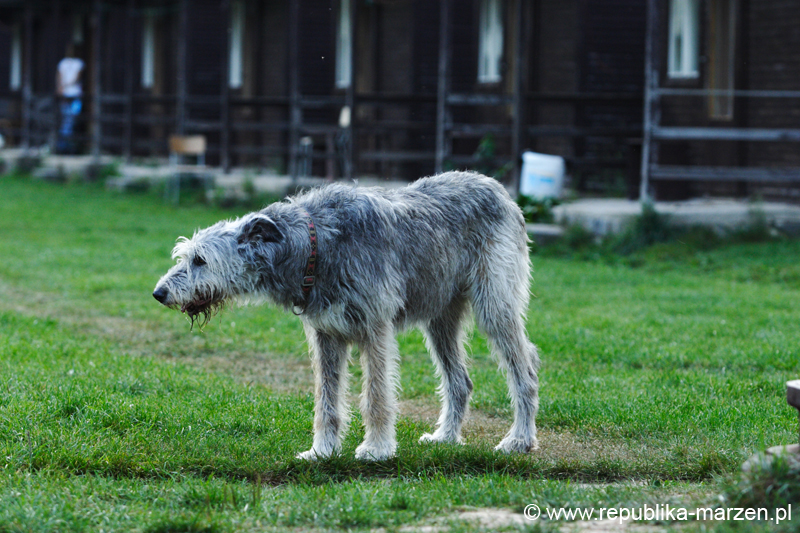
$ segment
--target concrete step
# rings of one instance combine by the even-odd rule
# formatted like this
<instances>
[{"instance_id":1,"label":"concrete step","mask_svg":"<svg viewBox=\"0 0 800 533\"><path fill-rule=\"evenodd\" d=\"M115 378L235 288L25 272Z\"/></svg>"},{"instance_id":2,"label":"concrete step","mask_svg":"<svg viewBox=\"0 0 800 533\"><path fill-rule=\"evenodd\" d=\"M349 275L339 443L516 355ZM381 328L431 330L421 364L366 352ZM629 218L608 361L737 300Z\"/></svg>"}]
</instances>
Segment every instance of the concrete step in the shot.
<instances>
[{"instance_id":1,"label":"concrete step","mask_svg":"<svg viewBox=\"0 0 800 533\"><path fill-rule=\"evenodd\" d=\"M534 243L539 246L546 245L556 241L563 237L564 227L556 224L527 223L526 226L526 230L529 236Z\"/></svg>"},{"instance_id":2,"label":"concrete step","mask_svg":"<svg viewBox=\"0 0 800 533\"><path fill-rule=\"evenodd\" d=\"M737 199L715 198L713 199L698 199L676 202L655 202L654 207L657 212L667 216L669 224L686 227L700 225L709 227L722 234L746 227L757 217L763 216L768 225L783 233L794 235L800 234L800 206L776 202L755 202ZM554 215L557 222L562 225L577 224L599 236L621 232L627 224L642 212L642 205L637 201L614 199L584 199L554 207Z\"/></svg>"}]
</instances>

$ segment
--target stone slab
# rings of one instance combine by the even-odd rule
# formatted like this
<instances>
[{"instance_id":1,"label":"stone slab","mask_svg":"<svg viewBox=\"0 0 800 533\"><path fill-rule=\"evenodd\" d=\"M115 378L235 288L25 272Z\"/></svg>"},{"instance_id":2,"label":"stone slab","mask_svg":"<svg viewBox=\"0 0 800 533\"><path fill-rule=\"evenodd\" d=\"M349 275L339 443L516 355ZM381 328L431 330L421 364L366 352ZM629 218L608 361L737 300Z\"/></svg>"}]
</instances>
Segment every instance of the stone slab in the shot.
<instances>
[{"instance_id":1,"label":"stone slab","mask_svg":"<svg viewBox=\"0 0 800 533\"><path fill-rule=\"evenodd\" d=\"M563 236L564 228L556 224L527 223L526 226L526 230L533 242L537 245L546 245L558 240Z\"/></svg>"},{"instance_id":2,"label":"stone slab","mask_svg":"<svg viewBox=\"0 0 800 533\"><path fill-rule=\"evenodd\" d=\"M785 459L788 463L790 468L795 468L800 467L800 444L795 444L791 445L781 445L771 447L764 452L759 452L750 457L742 466L742 471L746 473L758 474L759 472L771 470L773 464L778 457Z\"/></svg>"},{"instance_id":3,"label":"stone slab","mask_svg":"<svg viewBox=\"0 0 800 533\"><path fill-rule=\"evenodd\" d=\"M655 202L654 207L657 212L666 216L671 224L685 227L697 225L708 226L723 234L744 227L753 222L756 217L763 216L768 224L779 231L793 235L800 234L800 205L775 202L751 202L746 200L719 198L709 198L674 202ZM557 222L564 225L571 224L579 224L596 235L601 236L620 232L642 211L641 202L619 199L585 199L557 206L553 210Z\"/></svg>"}]
</instances>

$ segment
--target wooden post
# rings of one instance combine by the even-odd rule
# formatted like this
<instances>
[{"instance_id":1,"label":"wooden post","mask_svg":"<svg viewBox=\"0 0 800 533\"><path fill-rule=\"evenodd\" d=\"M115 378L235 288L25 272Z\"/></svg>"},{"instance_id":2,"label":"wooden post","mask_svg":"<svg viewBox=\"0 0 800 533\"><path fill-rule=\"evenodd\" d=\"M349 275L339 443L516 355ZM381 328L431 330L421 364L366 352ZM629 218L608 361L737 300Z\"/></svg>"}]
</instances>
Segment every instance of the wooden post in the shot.
<instances>
[{"instance_id":1,"label":"wooden post","mask_svg":"<svg viewBox=\"0 0 800 533\"><path fill-rule=\"evenodd\" d=\"M586 44L586 31L588 27L588 16L589 0L577 0L578 18L577 22L578 32L575 53L579 59L576 61L577 69L576 89L579 93L588 87L588 68L590 60ZM580 130L585 130L587 126L586 115L586 101L582 99L577 99L572 102L572 125ZM577 164L586 160L587 152L587 139L586 134L574 136L570 139L574 160Z\"/></svg>"},{"instance_id":2,"label":"wooden post","mask_svg":"<svg viewBox=\"0 0 800 533\"><path fill-rule=\"evenodd\" d=\"M658 0L647 0L647 14L645 52L645 82L644 93L643 128L640 193L640 202L647 202L649 198L649 184L653 121L655 91L657 87L657 78L656 45L655 40L658 34L657 28L658 22Z\"/></svg>"},{"instance_id":3,"label":"wooden post","mask_svg":"<svg viewBox=\"0 0 800 533\"><path fill-rule=\"evenodd\" d=\"M188 7L188 0L181 0L179 6L178 38L177 77L177 82L176 87L177 91L176 108L176 133L179 135L185 135L187 85L186 81L187 67Z\"/></svg>"},{"instance_id":4,"label":"wooden post","mask_svg":"<svg viewBox=\"0 0 800 533\"><path fill-rule=\"evenodd\" d=\"M289 19L289 81L290 103L289 145L288 149L289 159L289 172L291 176L293 185L296 185L298 177L298 167L297 156L299 137L299 132L302 122L302 110L300 106L299 71L298 61L299 51L299 0L290 0Z\"/></svg>"},{"instance_id":5,"label":"wooden post","mask_svg":"<svg viewBox=\"0 0 800 533\"><path fill-rule=\"evenodd\" d=\"M23 55L24 61L22 95L22 146L26 151L30 148L31 140L31 116L32 94L32 64L33 40L32 36L33 30L33 15L30 3L26 3L24 14L24 38Z\"/></svg>"},{"instance_id":6,"label":"wooden post","mask_svg":"<svg viewBox=\"0 0 800 533\"><path fill-rule=\"evenodd\" d=\"M221 7L223 22L223 38L226 45L224 49L226 53L224 53L221 61L222 81L220 96L221 114L220 160L222 169L225 174L229 173L230 169L230 122L229 75L231 46L231 9L229 0L224 0Z\"/></svg>"},{"instance_id":7,"label":"wooden post","mask_svg":"<svg viewBox=\"0 0 800 533\"><path fill-rule=\"evenodd\" d=\"M100 155L101 125L101 34L101 11L100 0L94 0L91 21L93 37L92 58L93 69L92 78L92 130L91 153L96 161Z\"/></svg>"},{"instance_id":8,"label":"wooden post","mask_svg":"<svg viewBox=\"0 0 800 533\"><path fill-rule=\"evenodd\" d=\"M520 161L526 120L525 109L525 94L527 83L527 53L529 46L529 32L527 23L529 12L526 8L527 0L516 0L516 8L515 19L517 39L514 58L514 70L515 76L513 89L512 148L512 155L513 165L511 181L511 188L519 194L521 168Z\"/></svg>"},{"instance_id":9,"label":"wooden post","mask_svg":"<svg viewBox=\"0 0 800 533\"><path fill-rule=\"evenodd\" d=\"M56 150L58 146L58 137L61 124L61 107L60 96L56 90L54 90L54 104L52 107L52 113L50 129L46 142L52 150ZM58 0L51 0L50 5L50 10L52 19L51 24L52 31L58 32L60 29L60 21L65 18L61 11L61 2ZM54 48L55 49L49 51L49 57L45 64L50 64L50 58L52 58L57 70L59 63L62 58L62 51ZM73 38L70 33L70 40Z\"/></svg>"},{"instance_id":10,"label":"wooden post","mask_svg":"<svg viewBox=\"0 0 800 533\"><path fill-rule=\"evenodd\" d=\"M449 156L447 133L448 122L447 103L447 97L449 90L449 65L451 45L450 40L450 6L451 0L440 0L440 27L437 100L436 158L435 163L435 172L442 172L445 159Z\"/></svg>"},{"instance_id":11,"label":"wooden post","mask_svg":"<svg viewBox=\"0 0 800 533\"><path fill-rule=\"evenodd\" d=\"M130 162L132 155L133 131L133 59L134 55L133 46L133 29L134 25L136 0L128 0L126 10L125 45L126 50L125 55L125 70L124 74L125 92L124 119L123 142L123 156L126 161Z\"/></svg>"},{"instance_id":12,"label":"wooden post","mask_svg":"<svg viewBox=\"0 0 800 533\"><path fill-rule=\"evenodd\" d=\"M350 83L346 90L346 105L350 110L350 119L347 128L347 135L346 152L345 157L347 161L344 177L349 181L353 180L354 174L355 131L354 124L356 118L355 101L355 95L357 79L357 74L358 56L357 52L358 18L359 2L351 0L350 6L351 56L351 78Z\"/></svg>"}]
</instances>

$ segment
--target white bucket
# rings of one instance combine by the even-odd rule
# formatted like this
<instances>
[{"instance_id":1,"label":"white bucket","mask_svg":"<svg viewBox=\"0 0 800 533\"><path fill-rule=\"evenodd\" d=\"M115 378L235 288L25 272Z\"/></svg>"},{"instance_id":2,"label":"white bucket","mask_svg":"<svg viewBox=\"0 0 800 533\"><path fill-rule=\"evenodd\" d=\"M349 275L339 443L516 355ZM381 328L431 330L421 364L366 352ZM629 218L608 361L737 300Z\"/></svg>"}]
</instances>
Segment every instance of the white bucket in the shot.
<instances>
[{"instance_id":1,"label":"white bucket","mask_svg":"<svg viewBox=\"0 0 800 533\"><path fill-rule=\"evenodd\" d=\"M565 163L563 157L532 152L524 152L522 156L523 162L520 180L520 193L527 196L538 198L552 197L557 199L562 193L565 170Z\"/></svg>"}]
</instances>

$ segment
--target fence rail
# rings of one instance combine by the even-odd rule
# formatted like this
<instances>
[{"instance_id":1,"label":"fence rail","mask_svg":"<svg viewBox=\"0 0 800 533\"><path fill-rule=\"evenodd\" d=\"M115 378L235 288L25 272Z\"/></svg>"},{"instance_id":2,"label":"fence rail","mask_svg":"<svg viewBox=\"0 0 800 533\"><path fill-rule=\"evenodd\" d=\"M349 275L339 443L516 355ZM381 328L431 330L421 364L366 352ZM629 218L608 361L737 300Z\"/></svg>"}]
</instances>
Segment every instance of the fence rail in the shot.
<instances>
[{"instance_id":1,"label":"fence rail","mask_svg":"<svg viewBox=\"0 0 800 533\"><path fill-rule=\"evenodd\" d=\"M661 109L664 98L704 98L723 97L731 99L731 109L735 109L736 99L763 100L767 99L800 100L800 91L791 90L693 88L673 88L660 86L659 79L662 54L657 44L662 42L663 25L659 19L659 0L647 0L647 22L645 64L645 92L644 97L640 197L644 200L651 196L651 180L662 180L765 182L785 182L800 183L800 168L786 167L733 166L726 167L710 166L667 165L659 163L659 142L676 141L766 142L800 142L800 128L772 128L734 126L730 127L708 126L666 126L661 124L662 116Z\"/></svg>"}]
</instances>

